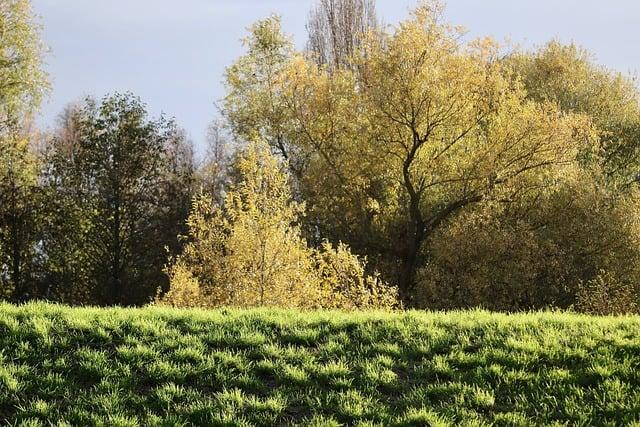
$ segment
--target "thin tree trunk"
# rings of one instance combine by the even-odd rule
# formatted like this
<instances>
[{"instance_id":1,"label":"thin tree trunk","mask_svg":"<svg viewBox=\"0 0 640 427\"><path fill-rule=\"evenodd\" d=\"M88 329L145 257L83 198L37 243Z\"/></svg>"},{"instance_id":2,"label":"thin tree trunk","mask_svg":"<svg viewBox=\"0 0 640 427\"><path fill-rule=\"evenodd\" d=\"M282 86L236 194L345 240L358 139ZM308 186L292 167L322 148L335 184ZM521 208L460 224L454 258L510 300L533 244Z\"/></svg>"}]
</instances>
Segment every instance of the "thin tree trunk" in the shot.
<instances>
[{"instance_id":1,"label":"thin tree trunk","mask_svg":"<svg viewBox=\"0 0 640 427\"><path fill-rule=\"evenodd\" d=\"M12 279L14 287L13 298L16 302L23 300L25 297L25 291L22 283L21 264L21 255L19 230L16 195L17 190L14 182L12 180L11 187L11 211L10 218L11 240L12 264Z\"/></svg>"},{"instance_id":2,"label":"thin tree trunk","mask_svg":"<svg viewBox=\"0 0 640 427\"><path fill-rule=\"evenodd\" d=\"M114 209L114 219L112 229L113 249L111 271L111 304L117 304L122 303L122 288L120 267L121 261L121 247L120 234L121 222L120 203L119 196L116 195Z\"/></svg>"},{"instance_id":3,"label":"thin tree trunk","mask_svg":"<svg viewBox=\"0 0 640 427\"><path fill-rule=\"evenodd\" d=\"M401 298L405 303L409 304L412 295L415 272L417 265L418 257L426 234L424 224L420 219L414 223L413 230L410 231L407 237L408 241L402 261L398 284Z\"/></svg>"}]
</instances>

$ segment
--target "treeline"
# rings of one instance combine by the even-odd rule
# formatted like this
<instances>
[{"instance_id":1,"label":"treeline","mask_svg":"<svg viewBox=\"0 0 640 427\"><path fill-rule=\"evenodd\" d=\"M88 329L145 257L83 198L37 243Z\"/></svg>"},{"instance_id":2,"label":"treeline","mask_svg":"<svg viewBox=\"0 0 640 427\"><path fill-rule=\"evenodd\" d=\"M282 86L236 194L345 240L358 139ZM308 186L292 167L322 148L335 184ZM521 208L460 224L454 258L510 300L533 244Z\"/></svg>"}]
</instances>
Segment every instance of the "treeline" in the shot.
<instances>
[{"instance_id":1,"label":"treeline","mask_svg":"<svg viewBox=\"0 0 640 427\"><path fill-rule=\"evenodd\" d=\"M1 6L4 56L0 66L0 140L0 288L4 298L17 301L39 298L78 304L143 304L150 301L181 306L258 305L349 308L388 307L448 308L481 306L501 311L559 307L601 313L637 311L640 288L640 93L635 80L600 66L580 47L552 42L534 51L506 50L490 39L468 40L459 28L442 23L442 5L423 1L406 21L394 27L382 26L371 0L321 0L309 15L307 48L298 52L274 16L253 24L244 43L247 52L228 68L220 124L212 127L206 159L196 161L191 144L173 120L149 118L141 101L131 94L118 94L68 107L54 133L40 136L29 125L47 82L41 70L42 46L26 0L10 0Z\"/></svg>"}]
</instances>

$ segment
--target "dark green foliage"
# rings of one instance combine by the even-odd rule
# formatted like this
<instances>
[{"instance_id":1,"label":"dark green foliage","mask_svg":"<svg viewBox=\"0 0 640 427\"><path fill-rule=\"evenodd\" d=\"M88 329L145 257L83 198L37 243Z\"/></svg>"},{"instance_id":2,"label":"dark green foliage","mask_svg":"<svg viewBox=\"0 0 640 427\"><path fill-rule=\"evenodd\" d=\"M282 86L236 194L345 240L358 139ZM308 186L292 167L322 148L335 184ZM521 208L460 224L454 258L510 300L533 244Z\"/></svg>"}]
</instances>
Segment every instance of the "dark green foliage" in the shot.
<instances>
[{"instance_id":1,"label":"dark green foliage","mask_svg":"<svg viewBox=\"0 0 640 427\"><path fill-rule=\"evenodd\" d=\"M105 96L99 104L88 98L82 106L66 111L61 128L51 143L46 157L44 180L51 208L43 244L49 260L47 282L51 292L44 296L74 303L139 304L147 302L167 280L162 269L167 260L167 249L173 254L179 249L178 236L183 230L192 194L194 168L191 148L184 135L171 120L148 118L145 105L132 94Z\"/></svg>"},{"instance_id":2,"label":"dark green foliage","mask_svg":"<svg viewBox=\"0 0 640 427\"><path fill-rule=\"evenodd\" d=\"M627 425L640 421L640 358L639 317L599 317L554 313L507 315L476 311L441 314L410 312L402 314L367 312L345 314L337 312L306 313L277 310L218 310L214 311L162 309L72 309L54 305L32 304L21 307L0 304L0 420L8 425L324 425L524 425Z\"/></svg>"}]
</instances>

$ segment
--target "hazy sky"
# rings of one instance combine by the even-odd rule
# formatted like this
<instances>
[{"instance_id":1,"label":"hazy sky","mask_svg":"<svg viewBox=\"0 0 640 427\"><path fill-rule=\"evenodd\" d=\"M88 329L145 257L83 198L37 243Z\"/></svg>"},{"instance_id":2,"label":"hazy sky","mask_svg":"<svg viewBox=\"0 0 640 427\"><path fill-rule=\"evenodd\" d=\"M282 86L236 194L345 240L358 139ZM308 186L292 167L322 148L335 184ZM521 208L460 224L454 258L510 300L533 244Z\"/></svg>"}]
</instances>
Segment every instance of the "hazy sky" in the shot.
<instances>
[{"instance_id":1,"label":"hazy sky","mask_svg":"<svg viewBox=\"0 0 640 427\"><path fill-rule=\"evenodd\" d=\"M224 69L243 52L240 40L251 23L272 13L282 15L285 31L293 36L298 47L305 43L305 21L313 0L32 0L44 26L44 40L52 51L47 57L47 69L52 78L53 92L43 108L40 123L46 127L53 125L57 115L67 103L91 95L99 97L114 91L131 91L140 96L154 115L164 112L175 117L198 145L203 142L207 124L217 113L214 103L224 95L222 80ZM526 47L539 45L552 38L576 42L593 52L598 61L611 68L634 73L640 72L640 0L448 0L446 15L448 22L464 25L472 36L490 35L500 40L508 40ZM394 24L405 17L418 0L378 0L378 12L387 24Z\"/></svg>"}]
</instances>

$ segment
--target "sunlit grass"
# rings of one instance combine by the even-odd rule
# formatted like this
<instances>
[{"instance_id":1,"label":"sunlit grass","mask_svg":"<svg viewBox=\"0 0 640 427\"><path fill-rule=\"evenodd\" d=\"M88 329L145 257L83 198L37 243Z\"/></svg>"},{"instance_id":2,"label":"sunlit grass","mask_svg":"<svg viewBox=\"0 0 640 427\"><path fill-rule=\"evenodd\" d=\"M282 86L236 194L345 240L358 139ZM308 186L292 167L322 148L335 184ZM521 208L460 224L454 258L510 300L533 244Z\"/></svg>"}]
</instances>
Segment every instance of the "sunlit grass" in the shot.
<instances>
[{"instance_id":1,"label":"sunlit grass","mask_svg":"<svg viewBox=\"0 0 640 427\"><path fill-rule=\"evenodd\" d=\"M125 309L70 308L42 303L18 307L0 304L0 423L27 426L48 425L170 426L179 425L362 425L434 426L441 425L627 425L640 421L640 317L599 318L573 314L547 313L508 315L477 311L438 313L349 313L329 312L307 313L279 310L175 310L163 308Z\"/></svg>"}]
</instances>

